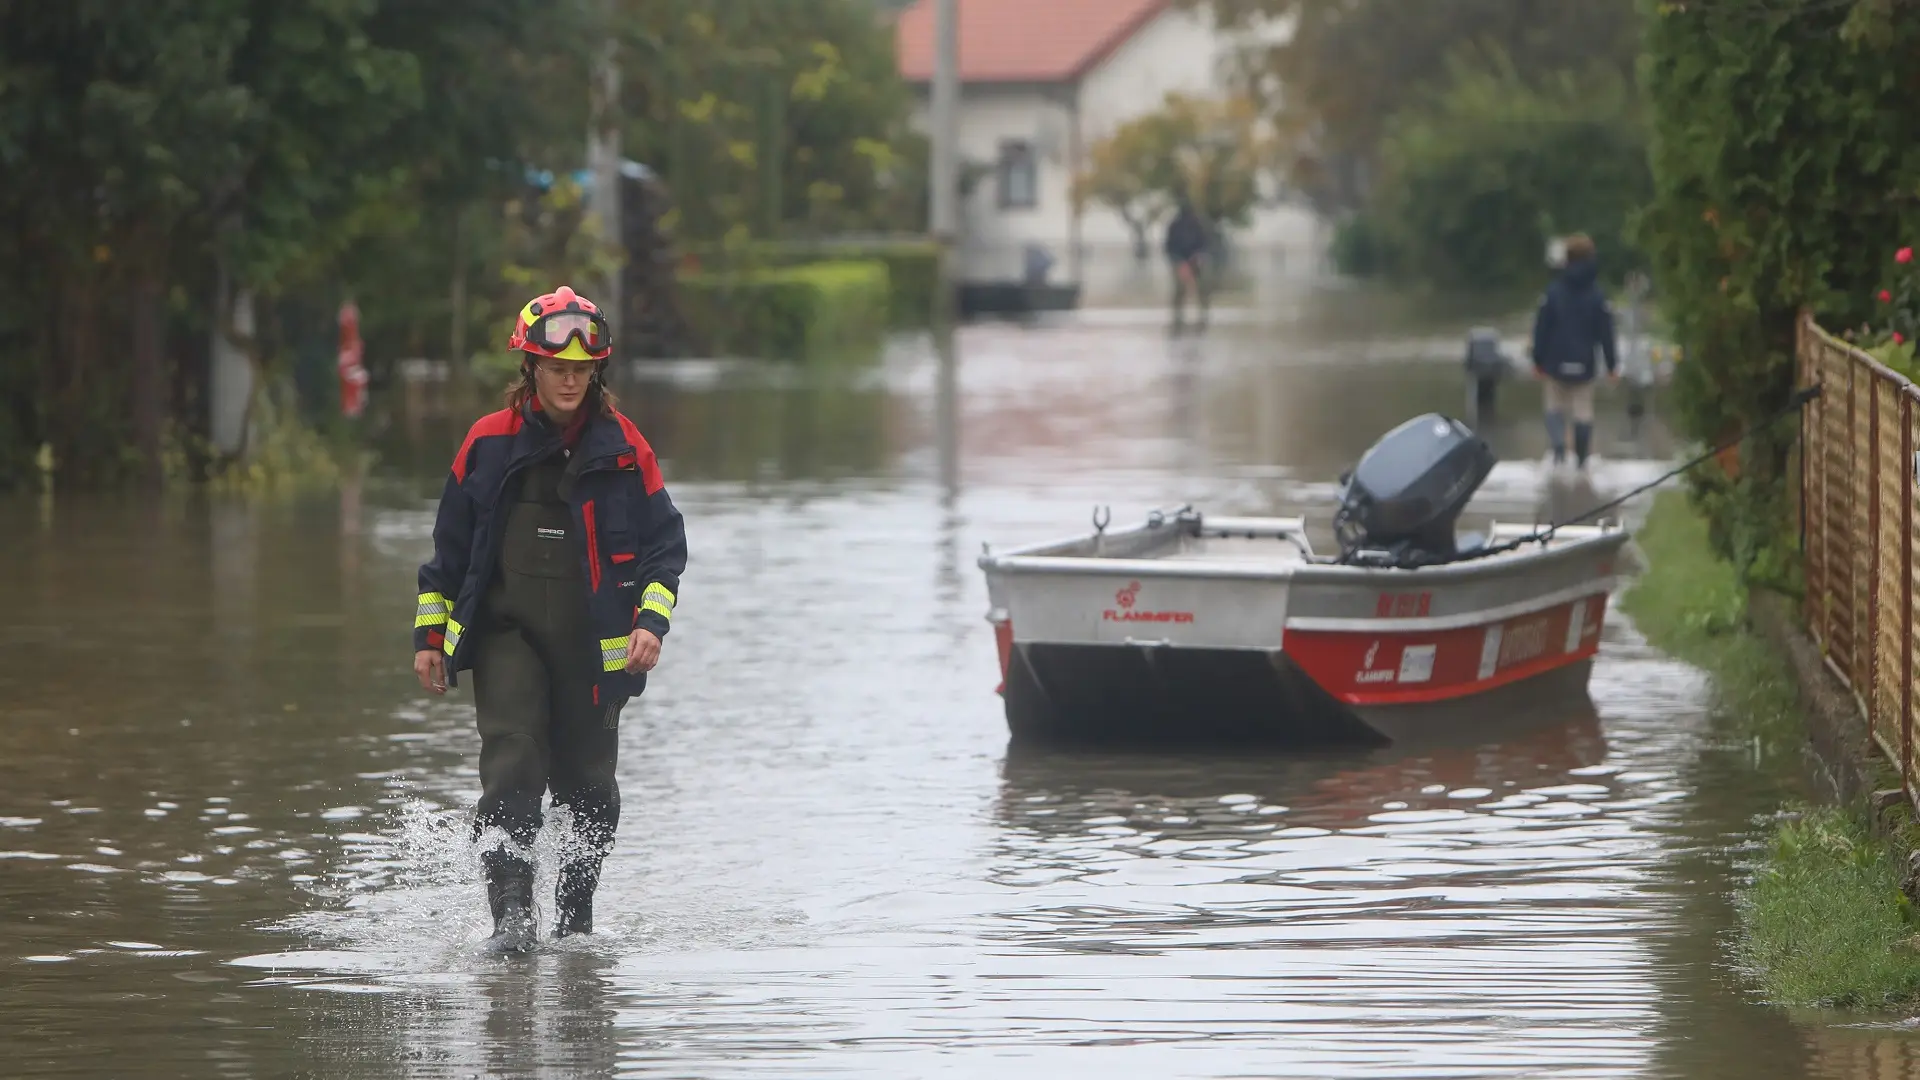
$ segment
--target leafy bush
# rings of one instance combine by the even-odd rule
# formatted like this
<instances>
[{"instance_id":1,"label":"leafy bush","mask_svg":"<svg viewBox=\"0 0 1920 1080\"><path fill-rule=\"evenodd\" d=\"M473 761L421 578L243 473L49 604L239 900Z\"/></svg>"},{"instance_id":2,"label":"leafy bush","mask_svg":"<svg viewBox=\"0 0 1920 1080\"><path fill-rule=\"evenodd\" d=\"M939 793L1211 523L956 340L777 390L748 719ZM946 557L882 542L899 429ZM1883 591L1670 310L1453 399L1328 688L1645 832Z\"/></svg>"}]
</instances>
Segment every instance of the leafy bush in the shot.
<instances>
[{"instance_id":1,"label":"leafy bush","mask_svg":"<svg viewBox=\"0 0 1920 1080\"><path fill-rule=\"evenodd\" d=\"M1463 57L1453 63L1451 83L1432 105L1397 117L1382 148L1383 180L1369 210L1371 234L1349 237L1347 255L1371 257L1381 270L1443 285L1494 288L1528 284L1539 280L1549 239L1580 230L1594 238L1610 271L1622 271L1639 260L1626 239L1629 218L1651 193L1644 142L1631 89L1621 78L1601 70L1585 76L1566 73L1528 83L1502 58L1470 61Z\"/></svg>"},{"instance_id":2,"label":"leafy bush","mask_svg":"<svg viewBox=\"0 0 1920 1080\"><path fill-rule=\"evenodd\" d=\"M1872 319L1892 237L1914 237L1920 184L1920 115L1910 105L1919 90L1911 57L1920 51L1920 19L1874 17L1873 6L1684 4L1646 2L1644 86L1650 117L1654 198L1636 226L1687 361L1676 369L1675 398L1686 433L1708 442L1746 430L1783 408L1793 385L1795 326L1800 310L1811 308L1828 326L1857 326ZM1738 482L1704 469L1695 480L1714 519L1715 545L1751 577L1755 567L1783 565L1794 533L1785 493L1787 453L1796 425L1777 423L1742 446Z\"/></svg>"},{"instance_id":3,"label":"leafy bush","mask_svg":"<svg viewBox=\"0 0 1920 1080\"><path fill-rule=\"evenodd\" d=\"M756 249L753 256L773 266L807 265L825 261L863 260L879 261L885 265L889 281L888 324L896 328L918 328L930 323L938 280L939 249L934 243L922 240L902 240L817 246L768 244Z\"/></svg>"},{"instance_id":4,"label":"leafy bush","mask_svg":"<svg viewBox=\"0 0 1920 1080\"><path fill-rule=\"evenodd\" d=\"M1840 335L1846 340L1861 347L1877 360L1910 379L1920 383L1920 363L1916 359L1916 342L1920 340L1920 266L1916 266L1913 246L1899 248L1892 256L1890 279L1875 295L1876 305L1873 321L1857 329L1847 329Z\"/></svg>"},{"instance_id":5,"label":"leafy bush","mask_svg":"<svg viewBox=\"0 0 1920 1080\"><path fill-rule=\"evenodd\" d=\"M1384 234L1378 221L1373 215L1364 212L1349 217L1337 226L1331 241L1329 255L1336 269L1342 274L1364 277L1388 273L1398 263L1390 238Z\"/></svg>"},{"instance_id":6,"label":"leafy bush","mask_svg":"<svg viewBox=\"0 0 1920 1080\"><path fill-rule=\"evenodd\" d=\"M728 273L693 273L680 276L679 287L683 310L696 337L709 352L741 354L780 359L799 359L875 350L885 329L889 299L888 266L876 260L837 260L795 266Z\"/></svg>"}]
</instances>

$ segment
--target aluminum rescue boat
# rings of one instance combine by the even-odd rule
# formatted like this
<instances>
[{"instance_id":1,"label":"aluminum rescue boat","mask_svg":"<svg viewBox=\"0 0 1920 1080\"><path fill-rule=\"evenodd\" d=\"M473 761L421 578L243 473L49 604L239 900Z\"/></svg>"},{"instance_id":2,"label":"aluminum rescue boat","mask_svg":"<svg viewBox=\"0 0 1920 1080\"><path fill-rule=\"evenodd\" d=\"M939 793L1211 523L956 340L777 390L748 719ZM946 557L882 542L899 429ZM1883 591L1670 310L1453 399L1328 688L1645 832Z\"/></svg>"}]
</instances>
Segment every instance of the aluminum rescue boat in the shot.
<instances>
[{"instance_id":1,"label":"aluminum rescue boat","mask_svg":"<svg viewBox=\"0 0 1920 1080\"><path fill-rule=\"evenodd\" d=\"M1217 517L1189 509L1149 515L1143 523L981 556L1002 672L1005 713L1016 742L1264 743L1297 746L1380 743L1435 734L1496 713L1583 697L1627 533L1617 522L1551 527L1494 523L1484 536L1454 537L1454 520L1492 466L1492 453L1464 424L1432 415L1411 420L1381 440L1349 475L1334 526L1341 554L1317 554L1302 517Z\"/></svg>"}]
</instances>

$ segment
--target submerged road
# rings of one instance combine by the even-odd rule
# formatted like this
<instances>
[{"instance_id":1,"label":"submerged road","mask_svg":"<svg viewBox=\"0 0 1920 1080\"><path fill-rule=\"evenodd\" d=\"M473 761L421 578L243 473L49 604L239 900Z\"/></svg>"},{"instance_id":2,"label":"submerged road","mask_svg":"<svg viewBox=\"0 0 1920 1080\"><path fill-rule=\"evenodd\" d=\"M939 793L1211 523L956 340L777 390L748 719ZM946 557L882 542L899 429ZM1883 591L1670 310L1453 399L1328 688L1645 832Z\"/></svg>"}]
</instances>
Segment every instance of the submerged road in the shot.
<instances>
[{"instance_id":1,"label":"submerged road","mask_svg":"<svg viewBox=\"0 0 1920 1080\"><path fill-rule=\"evenodd\" d=\"M693 561L655 686L625 717L620 775L627 808L599 902L599 934L512 963L488 959L478 870L462 839L477 784L470 698L427 699L412 683L405 631L453 429L428 422L392 438L378 476L336 497L280 503L82 499L4 504L0 581L10 611L0 630L0 1073L37 1076L1235 1077L1920 1076L1904 1029L1830 1026L1754 1003L1725 962L1732 866L1786 788L1788 768L1727 737L1701 674L1651 649L1612 612L1591 697L1491 740L1437 749L1280 757L1008 755L977 551L1080 530L1098 503L1122 522L1150 507L1191 501L1222 512L1329 511L1334 477L1381 432L1418 411L1460 409L1459 324L1380 317L1352 297L1304 295L1259 319L1227 319L1203 342L1169 341L1152 315L1088 313L1056 325L967 327L945 362L927 340L902 339L877 370L853 374L710 363L669 365L624 387L688 518ZM1529 519L1592 496L1544 485L1535 387L1519 380L1486 430L1503 457L1475 513ZM1616 492L1657 474L1677 445L1656 418L1631 435L1617 395L1604 397L1594 489Z\"/></svg>"}]
</instances>

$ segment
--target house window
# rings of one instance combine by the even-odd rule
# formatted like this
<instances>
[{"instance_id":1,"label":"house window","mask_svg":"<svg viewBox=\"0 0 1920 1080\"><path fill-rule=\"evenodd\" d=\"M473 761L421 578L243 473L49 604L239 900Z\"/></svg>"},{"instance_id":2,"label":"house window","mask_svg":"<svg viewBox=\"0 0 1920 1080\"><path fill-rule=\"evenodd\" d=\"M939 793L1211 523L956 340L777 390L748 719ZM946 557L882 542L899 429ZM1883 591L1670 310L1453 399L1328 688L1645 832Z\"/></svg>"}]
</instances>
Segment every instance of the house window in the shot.
<instances>
[{"instance_id":1,"label":"house window","mask_svg":"<svg viewBox=\"0 0 1920 1080\"><path fill-rule=\"evenodd\" d=\"M1000 205L1003 209L1016 209L1033 208L1037 203L1037 161L1031 144L1022 140L1008 140L1001 143L998 164L998 182Z\"/></svg>"}]
</instances>

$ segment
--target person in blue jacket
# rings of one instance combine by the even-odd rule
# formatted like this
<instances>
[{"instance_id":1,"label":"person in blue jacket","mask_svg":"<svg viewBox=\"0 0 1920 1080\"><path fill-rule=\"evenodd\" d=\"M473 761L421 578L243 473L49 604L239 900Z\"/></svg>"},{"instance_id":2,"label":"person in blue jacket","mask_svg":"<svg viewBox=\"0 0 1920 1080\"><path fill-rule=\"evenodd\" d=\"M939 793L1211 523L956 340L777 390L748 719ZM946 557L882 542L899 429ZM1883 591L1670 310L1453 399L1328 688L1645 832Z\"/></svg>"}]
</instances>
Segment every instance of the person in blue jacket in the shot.
<instances>
[{"instance_id":1,"label":"person in blue jacket","mask_svg":"<svg viewBox=\"0 0 1920 1080\"><path fill-rule=\"evenodd\" d=\"M1165 232L1162 249L1174 273L1175 285L1172 303L1172 332L1177 335L1183 328L1186 297L1191 293L1198 309L1197 326L1204 331L1208 319L1209 293L1206 259L1212 245L1208 225L1186 195L1182 194L1178 200L1176 213Z\"/></svg>"},{"instance_id":2,"label":"person in blue jacket","mask_svg":"<svg viewBox=\"0 0 1920 1080\"><path fill-rule=\"evenodd\" d=\"M1556 466L1565 463L1567 418L1570 413L1573 421L1573 443L1578 466L1584 470L1590 454L1594 415L1594 386L1600 360L1604 359L1608 380L1619 381L1619 363L1613 313L1598 284L1596 249L1590 237L1577 233L1565 241L1565 266L1549 287L1536 312L1532 340L1532 358L1536 377L1544 381L1545 422Z\"/></svg>"},{"instance_id":3,"label":"person in blue jacket","mask_svg":"<svg viewBox=\"0 0 1920 1080\"><path fill-rule=\"evenodd\" d=\"M475 421L453 460L433 528L433 557L419 568L413 667L422 687L439 695L470 669L481 744L481 789L473 833L482 844L495 949L523 952L534 940L532 843L542 824L542 794L551 789L554 808L567 808L576 836L556 870L556 937L592 932L592 899L620 817L615 771L620 710L643 691L668 632L687 556L683 519L667 494L654 453L603 382L611 345L609 326L595 305L563 285L523 307L508 345L521 357L520 377L506 392L506 408Z\"/></svg>"}]
</instances>

